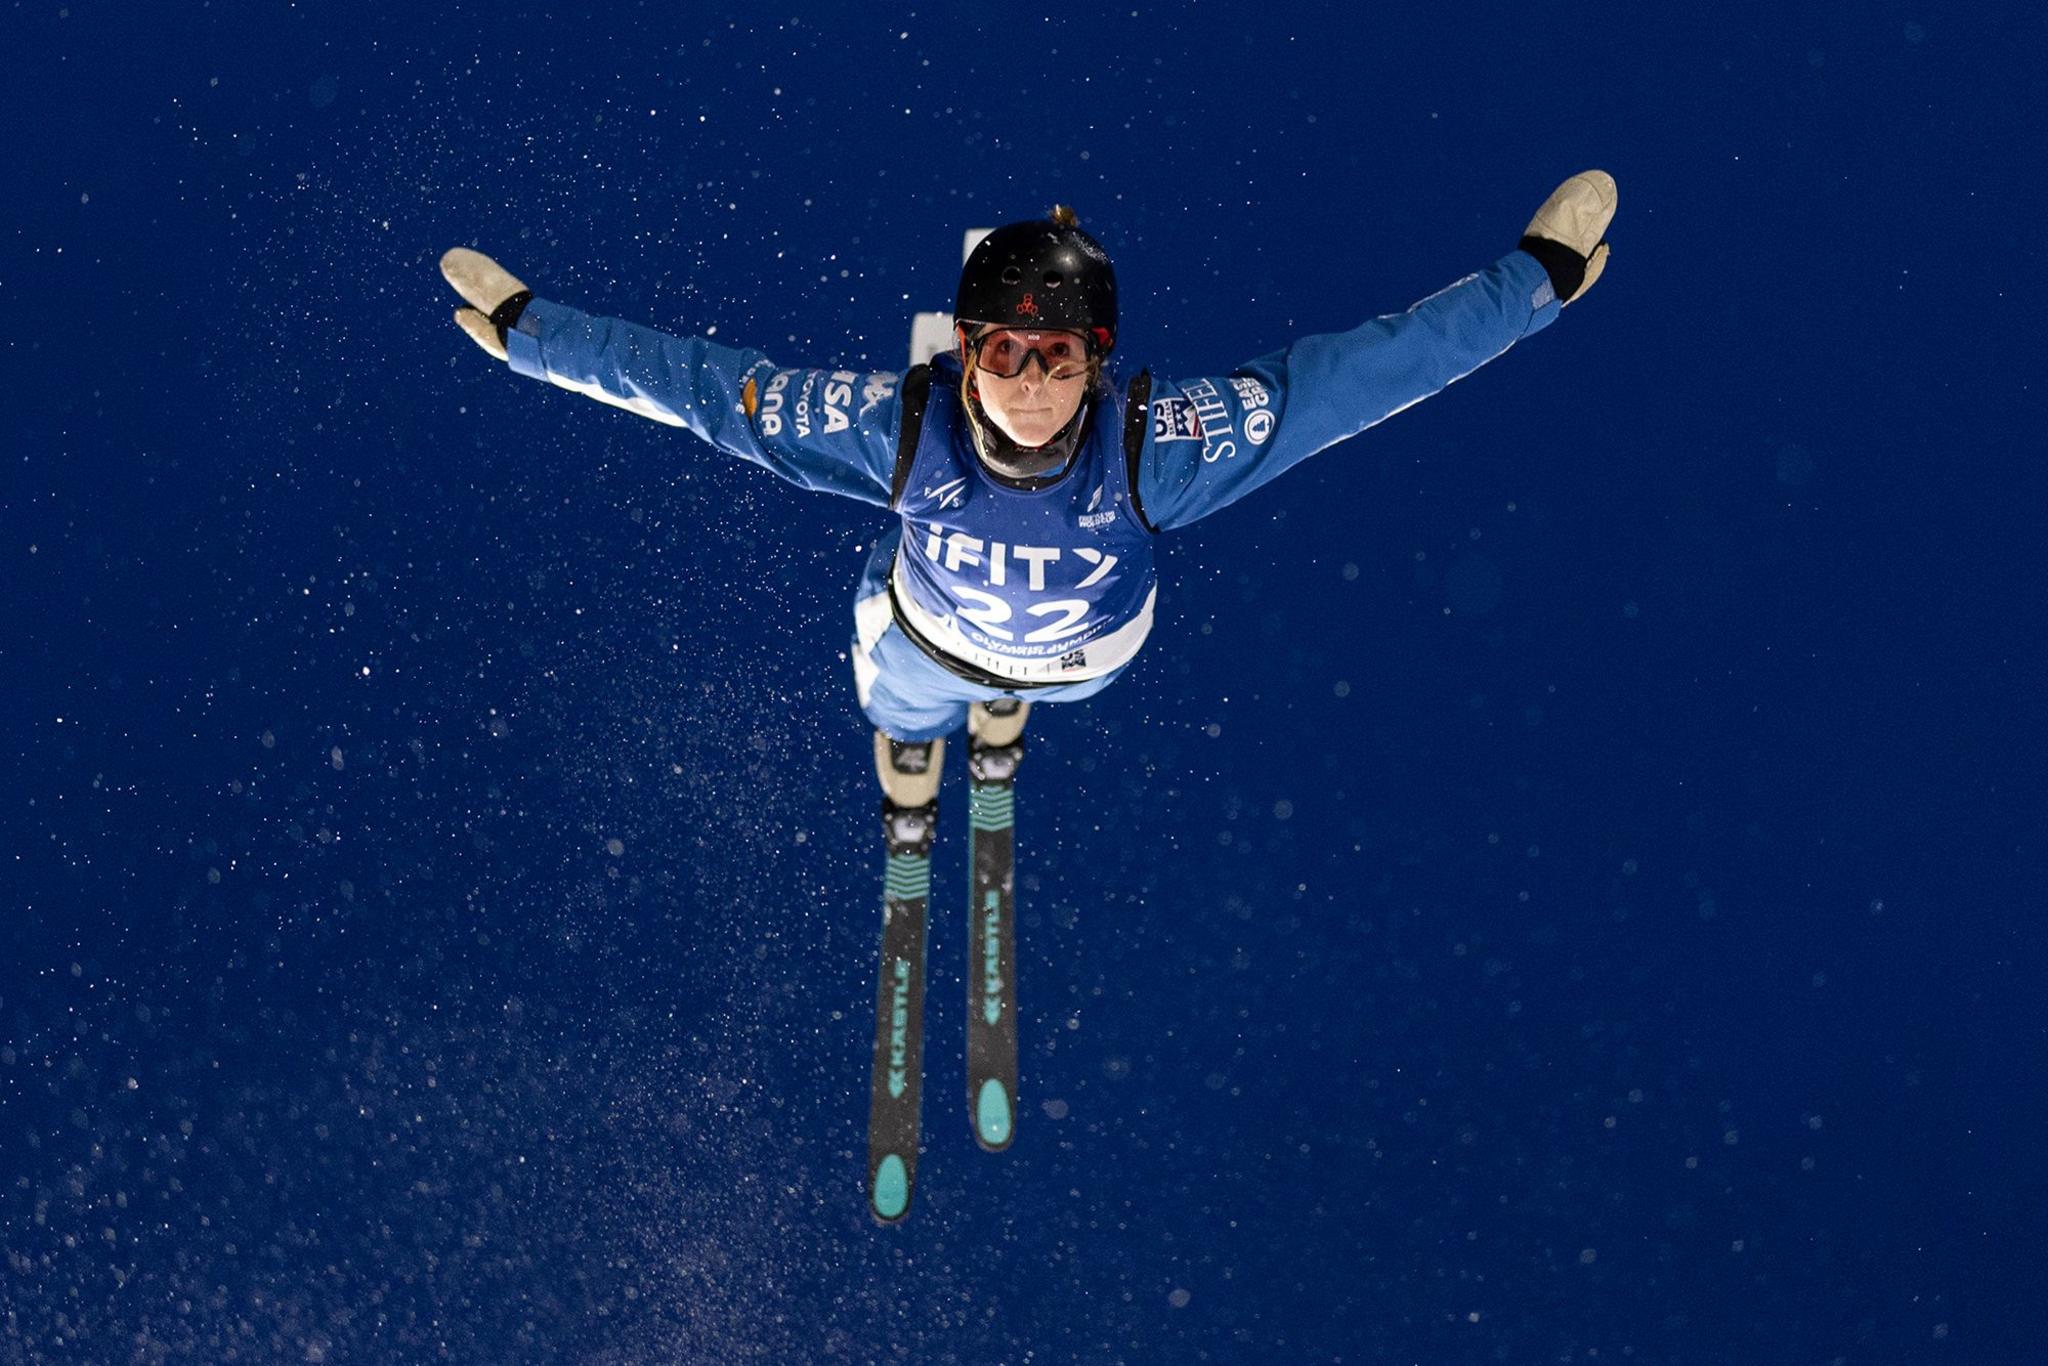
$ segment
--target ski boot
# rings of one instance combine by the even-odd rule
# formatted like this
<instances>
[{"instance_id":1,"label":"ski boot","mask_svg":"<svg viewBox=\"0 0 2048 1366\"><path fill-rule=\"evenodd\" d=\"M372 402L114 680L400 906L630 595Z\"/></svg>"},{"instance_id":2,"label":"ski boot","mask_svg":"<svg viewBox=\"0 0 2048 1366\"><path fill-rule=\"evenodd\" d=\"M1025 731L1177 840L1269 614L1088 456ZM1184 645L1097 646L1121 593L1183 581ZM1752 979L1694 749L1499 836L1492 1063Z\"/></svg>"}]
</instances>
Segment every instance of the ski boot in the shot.
<instances>
[{"instance_id":1,"label":"ski boot","mask_svg":"<svg viewBox=\"0 0 2048 1366\"><path fill-rule=\"evenodd\" d=\"M877 775L888 803L902 809L922 807L935 801L941 778L945 742L943 738L926 741L900 741L878 728L874 734L874 749Z\"/></svg>"},{"instance_id":2,"label":"ski boot","mask_svg":"<svg viewBox=\"0 0 2048 1366\"><path fill-rule=\"evenodd\" d=\"M970 708L968 722L970 737L970 769L980 755L985 767L992 769L988 780L1001 780L1014 776L1015 765L1022 760L1021 738L1030 709L1029 704L1015 698L999 698L986 703L975 703ZM997 756L987 751L1013 749L1015 754Z\"/></svg>"}]
</instances>

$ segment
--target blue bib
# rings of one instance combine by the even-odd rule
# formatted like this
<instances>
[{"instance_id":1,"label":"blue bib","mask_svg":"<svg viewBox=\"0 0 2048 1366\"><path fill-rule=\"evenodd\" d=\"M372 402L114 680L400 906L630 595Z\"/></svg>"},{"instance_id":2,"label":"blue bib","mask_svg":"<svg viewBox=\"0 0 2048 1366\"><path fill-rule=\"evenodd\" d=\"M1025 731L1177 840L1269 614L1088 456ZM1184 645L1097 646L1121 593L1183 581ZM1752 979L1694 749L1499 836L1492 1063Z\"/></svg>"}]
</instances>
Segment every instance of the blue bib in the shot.
<instances>
[{"instance_id":1,"label":"blue bib","mask_svg":"<svg viewBox=\"0 0 2048 1366\"><path fill-rule=\"evenodd\" d=\"M892 583L899 610L915 632L944 653L1000 678L1033 683L1073 681L1111 673L1135 656L1150 628L1156 581L1151 534L1133 509L1122 445L1124 397L1113 389L1096 400L1080 450L1056 484L1028 491L1006 486L987 472L974 452L954 365L935 364L920 437L895 505L904 522Z\"/></svg>"}]
</instances>

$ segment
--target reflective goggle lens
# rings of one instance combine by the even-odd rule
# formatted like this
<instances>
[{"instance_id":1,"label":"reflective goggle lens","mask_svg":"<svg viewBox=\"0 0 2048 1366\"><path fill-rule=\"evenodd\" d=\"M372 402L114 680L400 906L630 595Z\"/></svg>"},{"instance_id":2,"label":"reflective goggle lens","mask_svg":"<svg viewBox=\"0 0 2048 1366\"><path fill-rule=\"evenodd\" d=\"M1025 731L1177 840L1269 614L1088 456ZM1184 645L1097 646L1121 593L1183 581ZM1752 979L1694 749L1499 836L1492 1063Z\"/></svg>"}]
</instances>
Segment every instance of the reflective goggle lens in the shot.
<instances>
[{"instance_id":1,"label":"reflective goggle lens","mask_svg":"<svg viewBox=\"0 0 2048 1366\"><path fill-rule=\"evenodd\" d=\"M1089 346L1082 334L1065 331L1030 331L1003 329L988 334L975 341L978 367L999 378L1014 378L1022 374L1034 355L1050 380L1070 380L1085 374L1088 368Z\"/></svg>"}]
</instances>

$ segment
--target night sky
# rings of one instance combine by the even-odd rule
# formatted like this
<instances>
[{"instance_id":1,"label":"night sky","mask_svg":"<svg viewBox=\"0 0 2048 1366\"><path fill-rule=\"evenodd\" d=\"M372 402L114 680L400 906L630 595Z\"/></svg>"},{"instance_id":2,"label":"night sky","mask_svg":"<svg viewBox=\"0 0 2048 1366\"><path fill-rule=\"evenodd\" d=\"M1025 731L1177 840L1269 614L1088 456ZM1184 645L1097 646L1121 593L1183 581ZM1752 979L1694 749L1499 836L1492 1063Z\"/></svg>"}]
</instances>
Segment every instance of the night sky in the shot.
<instances>
[{"instance_id":1,"label":"night sky","mask_svg":"<svg viewBox=\"0 0 2048 1366\"><path fill-rule=\"evenodd\" d=\"M2043 1359L2044 1084L2043 314L2048 21L2035 6L928 5L920 8L182 3L11 6L0 239L0 697L0 1362L2007 1363ZM862 1196L883 855L868 740L846 661L852 587L886 513L791 488L678 432L511 375L464 339L434 262L454 244L490 251L547 298L808 363L899 369L913 311L950 304L962 231L1072 203L1118 262L1124 373L1198 376L1407 305L1500 256L1558 181L1596 166L1621 186L1607 275L1554 326L1455 386L1162 544L1160 619L1141 662L1095 701L1036 712L1018 793L1022 1111L1009 1153L977 1150L963 1092L967 792L955 762L936 851L922 1158L912 1218L878 1229Z\"/></svg>"}]
</instances>

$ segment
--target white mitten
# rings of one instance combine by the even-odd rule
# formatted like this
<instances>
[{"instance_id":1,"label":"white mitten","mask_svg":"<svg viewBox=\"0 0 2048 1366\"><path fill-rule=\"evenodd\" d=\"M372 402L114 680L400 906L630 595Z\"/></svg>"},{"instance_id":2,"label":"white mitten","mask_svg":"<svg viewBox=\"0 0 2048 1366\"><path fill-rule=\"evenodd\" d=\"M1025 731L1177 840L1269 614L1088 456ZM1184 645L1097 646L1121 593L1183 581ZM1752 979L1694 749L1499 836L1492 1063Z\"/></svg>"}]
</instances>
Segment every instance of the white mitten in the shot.
<instances>
[{"instance_id":1,"label":"white mitten","mask_svg":"<svg viewBox=\"0 0 2048 1366\"><path fill-rule=\"evenodd\" d=\"M1604 236L1618 206L1618 191L1614 179L1604 171L1590 170L1571 177L1554 191L1531 219L1519 246L1545 266L1561 304L1570 303L1591 288L1605 268L1610 250Z\"/></svg>"},{"instance_id":2,"label":"white mitten","mask_svg":"<svg viewBox=\"0 0 2048 1366\"><path fill-rule=\"evenodd\" d=\"M508 358L505 335L532 296L531 290L492 259L479 251L458 247L445 253L440 262L441 271L447 281L470 305L454 311L454 320L479 346L501 361Z\"/></svg>"}]
</instances>

